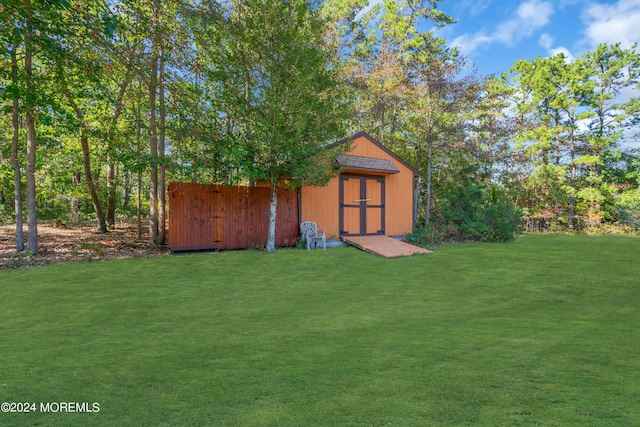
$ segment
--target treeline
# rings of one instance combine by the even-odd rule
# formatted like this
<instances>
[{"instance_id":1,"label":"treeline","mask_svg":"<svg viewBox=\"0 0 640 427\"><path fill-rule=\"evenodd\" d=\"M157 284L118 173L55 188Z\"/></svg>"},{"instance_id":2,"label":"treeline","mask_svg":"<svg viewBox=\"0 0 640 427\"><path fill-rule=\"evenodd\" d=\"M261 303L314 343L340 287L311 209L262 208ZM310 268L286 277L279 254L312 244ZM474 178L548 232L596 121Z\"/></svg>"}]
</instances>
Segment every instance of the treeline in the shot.
<instances>
[{"instance_id":1,"label":"treeline","mask_svg":"<svg viewBox=\"0 0 640 427\"><path fill-rule=\"evenodd\" d=\"M533 228L576 228L611 223L640 226L639 151L618 147L623 135L637 125L639 57L635 46L605 45L569 63L563 56L520 61L502 76L476 76L465 59L430 29L454 23L437 8L438 0L397 0L369 8L367 0L283 1L276 0L204 1L157 0L83 1L5 0L0 7L0 222L16 222L16 248L37 252L37 219L96 219L98 231L107 232L119 217L148 216L150 244L165 243L166 183L171 180L232 184L265 181L272 187L272 205L268 249L274 249L277 182L323 184L335 153L324 150L325 145L361 130L369 132L416 167L422 175L416 190L418 224L414 237L430 243L448 239L508 240L518 232L524 215ZM27 236L22 234L25 213Z\"/></svg>"}]
</instances>

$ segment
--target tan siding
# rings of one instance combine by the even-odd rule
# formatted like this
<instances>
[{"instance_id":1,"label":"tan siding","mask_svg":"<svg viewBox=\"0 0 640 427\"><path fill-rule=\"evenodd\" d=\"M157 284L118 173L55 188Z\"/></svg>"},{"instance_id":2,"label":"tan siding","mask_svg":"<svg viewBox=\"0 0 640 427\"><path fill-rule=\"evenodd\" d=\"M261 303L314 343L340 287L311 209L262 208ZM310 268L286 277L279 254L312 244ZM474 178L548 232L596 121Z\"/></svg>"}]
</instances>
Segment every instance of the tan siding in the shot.
<instances>
[{"instance_id":1,"label":"tan siding","mask_svg":"<svg viewBox=\"0 0 640 427\"><path fill-rule=\"evenodd\" d=\"M407 170L403 173L387 176L386 187L386 235L404 235L412 231L413 217L413 176L411 171Z\"/></svg>"},{"instance_id":2,"label":"tan siding","mask_svg":"<svg viewBox=\"0 0 640 427\"><path fill-rule=\"evenodd\" d=\"M369 157L389 159L399 168L401 173L386 175L386 203L385 233L388 235L405 235L412 231L413 219L413 172L401 163L387 154L386 152L363 136L360 136L353 141L349 154Z\"/></svg>"},{"instance_id":3,"label":"tan siding","mask_svg":"<svg viewBox=\"0 0 640 427\"><path fill-rule=\"evenodd\" d=\"M339 178L333 178L327 186L323 187L303 187L301 194L301 202L302 208L301 217L301 221L313 221L317 223L319 228L325 230L327 234L327 238L335 238L339 237Z\"/></svg>"},{"instance_id":4,"label":"tan siding","mask_svg":"<svg viewBox=\"0 0 640 427\"><path fill-rule=\"evenodd\" d=\"M391 160L399 169L401 173L385 175L385 234L396 236L405 235L412 231L413 219L413 190L414 180L412 171L364 136L359 136L351 143L350 155L387 159ZM301 199L302 221L309 220L318 223L319 228L325 229L329 238L339 237L339 178L335 177L326 187L316 188L303 186ZM366 173L353 171L365 175Z\"/></svg>"}]
</instances>

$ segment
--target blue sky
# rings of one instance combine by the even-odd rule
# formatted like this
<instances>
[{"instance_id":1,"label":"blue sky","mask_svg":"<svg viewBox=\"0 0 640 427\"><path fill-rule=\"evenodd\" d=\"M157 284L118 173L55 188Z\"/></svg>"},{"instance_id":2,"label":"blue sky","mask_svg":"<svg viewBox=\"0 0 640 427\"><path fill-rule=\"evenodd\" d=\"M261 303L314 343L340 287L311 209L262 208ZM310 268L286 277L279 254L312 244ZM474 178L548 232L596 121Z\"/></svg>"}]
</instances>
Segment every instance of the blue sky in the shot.
<instances>
[{"instance_id":1,"label":"blue sky","mask_svg":"<svg viewBox=\"0 0 640 427\"><path fill-rule=\"evenodd\" d=\"M519 58L533 59L538 56L547 57L562 52L571 59L590 51L600 43L610 43L621 42L625 48L640 40L640 0L448 0L443 0L438 7L458 21L438 31L438 35L445 38L453 45L457 46L477 67L479 74L483 75L506 71Z\"/></svg>"},{"instance_id":2,"label":"blue sky","mask_svg":"<svg viewBox=\"0 0 640 427\"><path fill-rule=\"evenodd\" d=\"M519 59L533 59L537 57L549 57L563 52L570 61L590 51L602 43L614 44L620 42L623 48L629 48L636 42L640 43L640 0L442 0L437 7L455 19L456 23L435 30L437 35L448 40L449 45L458 47L463 55L470 60L477 70L479 77L506 72ZM625 132L621 145L640 148L640 126ZM618 103L640 96L640 88L629 88L617 98ZM382 4L384 0L370 0L369 5Z\"/></svg>"},{"instance_id":3,"label":"blue sky","mask_svg":"<svg viewBox=\"0 0 640 427\"><path fill-rule=\"evenodd\" d=\"M439 7L458 22L437 31L438 35L445 38L453 45L458 46L462 53L476 65L479 76L505 72L519 59L533 59L539 56L548 57L562 52L571 60L592 50L600 43L621 43L626 49L636 42L640 42L640 0L444 0ZM640 128L626 130L621 145L629 147L640 147ZM619 96L618 101L624 101L640 95L640 90L630 88Z\"/></svg>"}]
</instances>

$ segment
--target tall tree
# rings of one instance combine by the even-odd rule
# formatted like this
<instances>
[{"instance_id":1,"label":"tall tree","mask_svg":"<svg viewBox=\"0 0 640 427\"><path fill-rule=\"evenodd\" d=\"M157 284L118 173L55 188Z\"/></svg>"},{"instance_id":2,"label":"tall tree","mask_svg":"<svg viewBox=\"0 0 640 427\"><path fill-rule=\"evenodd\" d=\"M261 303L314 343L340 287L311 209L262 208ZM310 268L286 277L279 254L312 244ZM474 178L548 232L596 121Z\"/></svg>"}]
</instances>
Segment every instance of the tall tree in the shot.
<instances>
[{"instance_id":1,"label":"tall tree","mask_svg":"<svg viewBox=\"0 0 640 427\"><path fill-rule=\"evenodd\" d=\"M159 207L158 198L158 163L157 163L158 151L157 99L159 59L160 55L161 34L159 26L162 4L160 1L154 0L151 5L151 20L152 24L151 35L150 76L148 89L149 95L149 142L151 162L150 169L150 180L149 201L150 205L149 222L149 244L155 244L159 243L158 238L159 216L158 211Z\"/></svg>"},{"instance_id":2,"label":"tall tree","mask_svg":"<svg viewBox=\"0 0 640 427\"><path fill-rule=\"evenodd\" d=\"M94 175L91 163L91 156L89 138L90 131L87 119L84 113L76 101L64 78L60 78L62 92L65 96L75 114L76 119L80 128L80 144L82 149L83 161L83 165L86 183L89 191L96 215L98 223L98 232L105 233L108 231L105 217L101 202L99 198L94 179Z\"/></svg>"},{"instance_id":3,"label":"tall tree","mask_svg":"<svg viewBox=\"0 0 640 427\"><path fill-rule=\"evenodd\" d=\"M615 145L621 137L624 126L631 123L633 115L626 113L633 111L633 100L621 104L619 96L625 88L633 87L638 82L638 55L635 51L635 46L627 50L621 49L619 45L601 47L570 62L562 54L553 57L518 61L503 80L510 85L514 100L515 113L520 117L520 127L516 136L533 158L533 173L524 181L529 182L529 205L536 212L545 211L565 215L569 228L575 228L580 217L592 223L599 223L603 216L603 204L611 190L603 180L601 171L606 151ZM559 176L563 182L558 186Z\"/></svg>"},{"instance_id":4,"label":"tall tree","mask_svg":"<svg viewBox=\"0 0 640 427\"><path fill-rule=\"evenodd\" d=\"M37 89L35 85L35 80L33 74L33 58L36 51L36 48L34 39L36 35L36 26L34 23L33 12L30 0L25 0L24 5L24 65L25 87L24 106L25 104L25 124L27 131L26 172L26 192L28 233L26 250L34 253L38 251L37 212L35 171L36 169L36 158L37 142L34 112L37 107L35 99Z\"/></svg>"},{"instance_id":5,"label":"tall tree","mask_svg":"<svg viewBox=\"0 0 640 427\"><path fill-rule=\"evenodd\" d=\"M436 105L442 107L441 99L452 110L458 106L445 100L456 96L446 92L454 89L452 76L460 72L462 68L462 59L457 58L457 52L447 47L445 40L434 36L432 28L454 23L453 19L437 8L439 0L387 0L366 11L367 4L358 1L330 0L324 4L325 14L331 15L334 23L332 35L348 48L341 51L345 65L341 68L343 79L352 86L355 93L357 106L352 123L353 131L365 128L388 146L414 162L427 182L427 192L420 193L421 183L416 187L416 203L421 200L421 194L431 197L431 158L433 142L437 137L443 140L444 123L443 116L446 112L441 108L435 114ZM431 203L427 200L427 219ZM449 120L456 113L449 111ZM440 84L447 79L447 85ZM420 211L416 205L416 214Z\"/></svg>"},{"instance_id":6,"label":"tall tree","mask_svg":"<svg viewBox=\"0 0 640 427\"><path fill-rule=\"evenodd\" d=\"M396 139L403 138L403 115L407 111L406 102L411 83L407 75L408 62L419 60L426 62L431 53L437 54L444 46L444 40L434 37L431 31L433 26L443 26L453 22L453 19L437 8L439 0L387 0L367 10L367 5L357 1L329 0L324 8L326 14L333 13L334 39L340 39L345 48L341 50L343 65L341 69L341 76L355 91L357 105L351 130L359 130L365 128L385 144L393 146ZM356 14L349 14L344 11L346 5L355 8Z\"/></svg>"},{"instance_id":7,"label":"tall tree","mask_svg":"<svg viewBox=\"0 0 640 427\"><path fill-rule=\"evenodd\" d=\"M430 223L433 191L432 181L434 162L434 148L443 147L448 144L459 149L464 138L464 124L471 120L471 110L480 96L481 82L473 76L461 77L461 72L467 67L464 59L443 49L440 55L432 54L428 63L418 59L412 61L411 75L413 90L411 95L406 129L411 137L411 143L414 148L416 165L425 178L425 187L422 194L418 193L417 201L424 197L425 217L425 225ZM423 188L420 181L416 191L420 192Z\"/></svg>"},{"instance_id":8,"label":"tall tree","mask_svg":"<svg viewBox=\"0 0 640 427\"><path fill-rule=\"evenodd\" d=\"M19 122L20 110L20 101L19 97L16 93L13 97L12 116L12 128L13 130L11 148L11 159L14 175L14 197L15 227L16 249L20 252L24 250L23 220L22 203L22 177L20 161L18 157L19 147L19 140L20 126ZM11 80L14 91L17 91L19 86L17 48L15 43L11 48Z\"/></svg>"},{"instance_id":9,"label":"tall tree","mask_svg":"<svg viewBox=\"0 0 640 427\"><path fill-rule=\"evenodd\" d=\"M269 182L270 190L270 210L266 251L275 250L278 187L285 179L291 184L328 180L330 164L325 163L320 159L335 156L336 152L326 150L327 144L336 138L343 136L344 103L334 71L330 68L329 57L323 45L324 25L317 11L310 2L303 0L284 2L277 0L249 0L233 2L226 21L229 37L222 64L224 77L221 82L226 113L235 119L234 131L243 144L242 165L251 177Z\"/></svg>"},{"instance_id":10,"label":"tall tree","mask_svg":"<svg viewBox=\"0 0 640 427\"><path fill-rule=\"evenodd\" d=\"M148 87L149 99L149 142L151 165L149 198L150 204L149 240L151 244L165 244L166 210L165 184L166 180L166 156L167 119L166 96L168 77L167 71L169 54L172 49L178 50L181 39L185 39L182 34L183 14L191 8L187 4L183 5L179 2L171 2L152 0L149 5L150 28L148 30L149 62ZM188 68L182 64L177 64L176 69L184 70Z\"/></svg>"},{"instance_id":11,"label":"tall tree","mask_svg":"<svg viewBox=\"0 0 640 427\"><path fill-rule=\"evenodd\" d=\"M8 74L0 73L0 78L5 80L4 90L0 90L2 100L11 101L11 126L12 130L10 154L10 159L13 172L14 191L13 204L15 219L15 238L16 248L19 252L24 250L24 237L22 203L22 169L19 158L20 144L20 112L21 84L19 72L18 46L20 42L20 32L15 17L2 7L0 11L0 18L4 23L0 28L7 26L0 37L0 49L9 55L3 59L0 55L0 61L7 61L10 65Z\"/></svg>"},{"instance_id":12,"label":"tall tree","mask_svg":"<svg viewBox=\"0 0 640 427\"><path fill-rule=\"evenodd\" d=\"M52 61L55 67L57 90L63 95L74 114L76 124L79 129L79 138L82 151L84 175L98 223L98 232L104 233L108 231L107 216L98 192L97 173L98 167L92 166L92 154L91 145L92 139L103 143L102 151L107 153L106 158L113 157L112 140L124 93L131 79L131 72L118 73L122 80L116 86L110 81L111 75L106 70L114 71L114 51L111 41L116 26L111 11L98 2L86 2L81 6L63 9L59 19L64 23L66 41L62 43ZM111 175L107 182L111 184Z\"/></svg>"}]
</instances>

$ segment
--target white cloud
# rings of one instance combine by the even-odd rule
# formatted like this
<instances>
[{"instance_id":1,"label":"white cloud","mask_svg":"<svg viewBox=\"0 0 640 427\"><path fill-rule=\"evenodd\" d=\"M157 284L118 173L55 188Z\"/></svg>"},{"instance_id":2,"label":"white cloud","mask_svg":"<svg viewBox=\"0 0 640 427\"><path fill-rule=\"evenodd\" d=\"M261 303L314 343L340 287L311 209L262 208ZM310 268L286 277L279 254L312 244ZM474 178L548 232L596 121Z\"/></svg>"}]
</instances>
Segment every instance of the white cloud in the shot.
<instances>
[{"instance_id":1,"label":"white cloud","mask_svg":"<svg viewBox=\"0 0 640 427\"><path fill-rule=\"evenodd\" d=\"M547 33L543 33L539 39L539 43L542 47L546 49L549 55L549 56L553 56L557 55L561 53L565 56L567 62L571 62L574 60L574 56L571 53L567 48L562 46L554 47L555 39Z\"/></svg>"},{"instance_id":2,"label":"white cloud","mask_svg":"<svg viewBox=\"0 0 640 427\"><path fill-rule=\"evenodd\" d=\"M561 53L564 54L566 63L570 63L574 61L574 57L572 53L566 48L562 46L557 47L549 49L549 55L551 56L555 56Z\"/></svg>"},{"instance_id":3,"label":"white cloud","mask_svg":"<svg viewBox=\"0 0 640 427\"><path fill-rule=\"evenodd\" d=\"M471 16L475 16L479 15L487 9L491 4L494 0L460 0L452 3L454 13L463 13L468 14Z\"/></svg>"},{"instance_id":4,"label":"white cloud","mask_svg":"<svg viewBox=\"0 0 640 427\"><path fill-rule=\"evenodd\" d=\"M623 48L629 48L635 43L640 41L640 0L619 0L613 4L594 3L588 6L583 15L583 20L587 25L584 32L586 39L581 42L591 50L601 43L613 44L620 42ZM621 143L622 147L640 148L640 129L638 125L626 130ZM640 92L637 88L631 87L626 89L616 97L615 102L625 102L634 97L640 96Z\"/></svg>"},{"instance_id":5,"label":"white cloud","mask_svg":"<svg viewBox=\"0 0 640 427\"><path fill-rule=\"evenodd\" d=\"M540 45L546 49L550 49L553 45L554 41L555 41L553 37L546 33L544 33L540 36L539 43Z\"/></svg>"},{"instance_id":6,"label":"white cloud","mask_svg":"<svg viewBox=\"0 0 640 427\"><path fill-rule=\"evenodd\" d=\"M583 18L587 24L585 32L588 44L593 47L601 43L607 43L611 44L620 42L624 48L628 48L634 43L640 41L640 0L619 0L616 4L611 4L593 3L586 10Z\"/></svg>"},{"instance_id":7,"label":"white cloud","mask_svg":"<svg viewBox=\"0 0 640 427\"><path fill-rule=\"evenodd\" d=\"M492 38L481 33L478 33L473 35L465 34L456 38L452 41L452 45L459 48L466 55L470 55L474 51L481 45L490 43L494 40Z\"/></svg>"},{"instance_id":8,"label":"white cloud","mask_svg":"<svg viewBox=\"0 0 640 427\"><path fill-rule=\"evenodd\" d=\"M518 9L518 18L519 23L524 25L523 31L524 30L528 32L544 26L548 23L550 17L553 13L553 6L551 2L534 0L522 3Z\"/></svg>"},{"instance_id":9,"label":"white cloud","mask_svg":"<svg viewBox=\"0 0 640 427\"><path fill-rule=\"evenodd\" d=\"M554 11L551 1L537 0L526 0L520 4L514 17L498 24L493 33L489 34L482 32L474 34L465 34L453 40L453 45L459 47L463 53L468 55L482 45L496 42L510 47L514 46L522 39L530 36L537 30L547 25L550 17Z\"/></svg>"}]
</instances>

